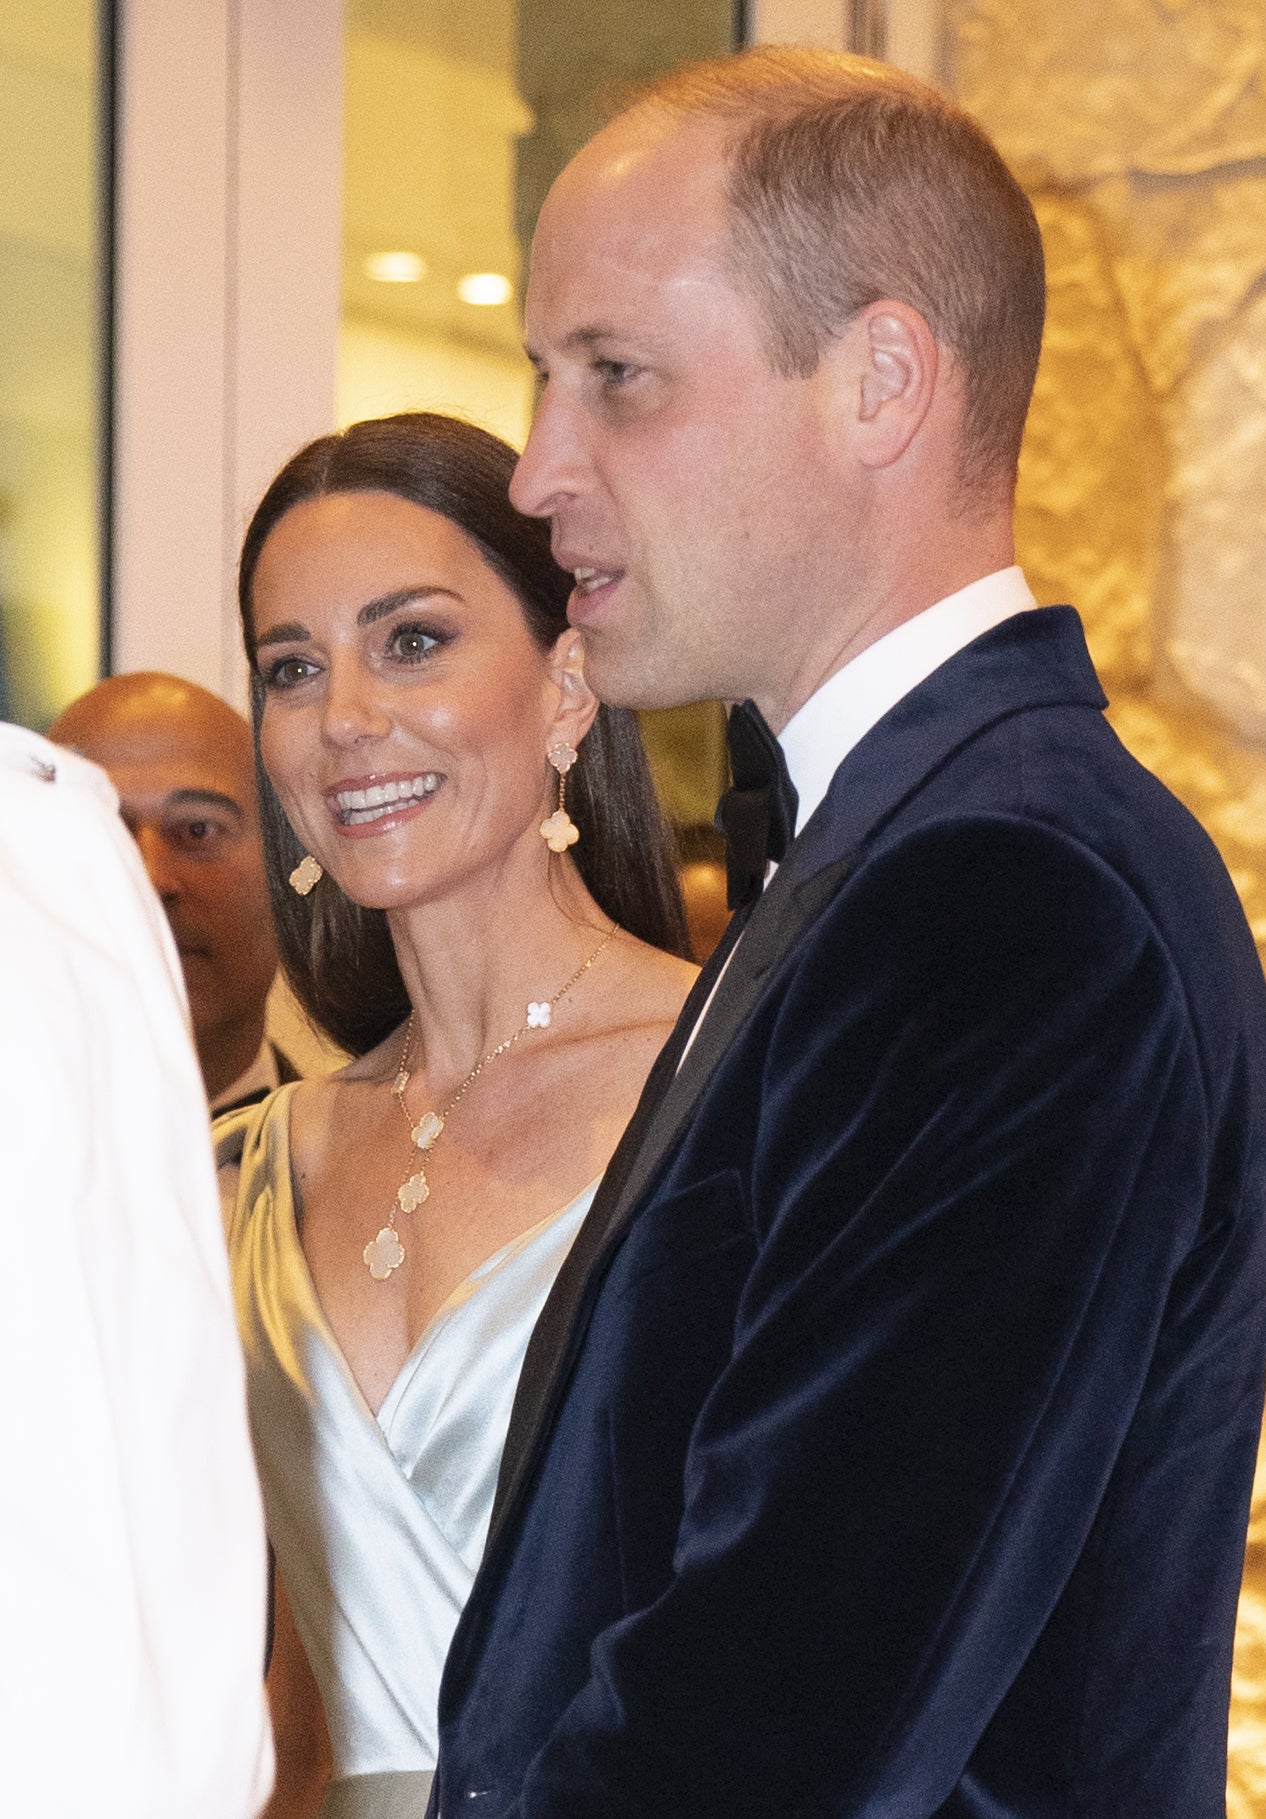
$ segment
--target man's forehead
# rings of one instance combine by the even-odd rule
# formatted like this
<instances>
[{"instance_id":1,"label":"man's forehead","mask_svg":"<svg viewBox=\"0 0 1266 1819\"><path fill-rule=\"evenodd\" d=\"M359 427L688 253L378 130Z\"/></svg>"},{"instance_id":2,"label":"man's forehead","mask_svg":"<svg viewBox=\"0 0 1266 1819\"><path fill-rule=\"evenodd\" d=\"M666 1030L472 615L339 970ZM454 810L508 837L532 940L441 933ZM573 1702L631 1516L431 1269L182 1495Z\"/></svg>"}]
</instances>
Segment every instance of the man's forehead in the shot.
<instances>
[{"instance_id":1,"label":"man's forehead","mask_svg":"<svg viewBox=\"0 0 1266 1819\"><path fill-rule=\"evenodd\" d=\"M239 739L231 722L205 727L195 709L184 718L166 715L150 717L137 711L102 716L90 725L67 727L65 740L108 772L125 807L134 807L138 813L157 814L169 796L180 791L202 791L229 797L248 813L254 796L253 762L248 734Z\"/></svg>"},{"instance_id":2,"label":"man's forehead","mask_svg":"<svg viewBox=\"0 0 1266 1819\"><path fill-rule=\"evenodd\" d=\"M253 793L247 786L249 782L234 766L170 758L141 763L116 754L113 760L99 760L111 778L125 814L157 820L165 815L218 806L225 809L235 808L244 819L251 815Z\"/></svg>"},{"instance_id":3,"label":"man's forehead","mask_svg":"<svg viewBox=\"0 0 1266 1819\"><path fill-rule=\"evenodd\" d=\"M704 123L653 124L645 128L636 114L614 123L582 150L558 178L544 205L533 242L528 309L546 299L554 301L575 282L590 284L607 274L619 284L656 284L680 275L721 275L728 246L729 221L725 187L726 168L723 142L717 131Z\"/></svg>"}]
</instances>

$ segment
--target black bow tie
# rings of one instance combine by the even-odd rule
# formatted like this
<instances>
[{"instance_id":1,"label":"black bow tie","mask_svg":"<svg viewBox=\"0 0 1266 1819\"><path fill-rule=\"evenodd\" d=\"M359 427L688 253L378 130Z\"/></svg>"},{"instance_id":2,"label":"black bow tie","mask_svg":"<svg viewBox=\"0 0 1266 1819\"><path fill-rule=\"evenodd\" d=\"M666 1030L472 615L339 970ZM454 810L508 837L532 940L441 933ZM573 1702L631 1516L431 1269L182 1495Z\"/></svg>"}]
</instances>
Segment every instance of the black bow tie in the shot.
<instances>
[{"instance_id":1,"label":"black bow tie","mask_svg":"<svg viewBox=\"0 0 1266 1819\"><path fill-rule=\"evenodd\" d=\"M749 700L731 709L726 730L733 784L721 798L716 821L726 836L728 899L731 909L753 902L762 893L768 860L781 861L794 834L798 797L787 770L784 754L753 701Z\"/></svg>"}]
</instances>

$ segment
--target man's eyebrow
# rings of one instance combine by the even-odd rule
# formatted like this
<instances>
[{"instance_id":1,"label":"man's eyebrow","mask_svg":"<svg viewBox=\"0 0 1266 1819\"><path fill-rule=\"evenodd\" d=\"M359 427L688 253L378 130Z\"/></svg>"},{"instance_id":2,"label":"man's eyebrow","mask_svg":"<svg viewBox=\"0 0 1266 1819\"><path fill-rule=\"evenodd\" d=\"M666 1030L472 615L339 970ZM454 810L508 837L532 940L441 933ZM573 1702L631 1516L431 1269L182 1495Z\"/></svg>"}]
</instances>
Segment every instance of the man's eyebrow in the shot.
<instances>
[{"instance_id":1,"label":"man's eyebrow","mask_svg":"<svg viewBox=\"0 0 1266 1819\"><path fill-rule=\"evenodd\" d=\"M430 584L419 584L394 590L367 603L357 612L357 625L364 627L370 625L413 601L436 597L460 600L461 596L452 589ZM287 622L270 628L258 636L255 642L257 650L267 645L303 641L311 636L309 630L299 622Z\"/></svg>"},{"instance_id":2,"label":"man's eyebrow","mask_svg":"<svg viewBox=\"0 0 1266 1819\"><path fill-rule=\"evenodd\" d=\"M240 820L245 818L245 810L242 804L227 793L210 789L185 788L172 791L164 800L164 810L193 807L213 807L227 810Z\"/></svg>"},{"instance_id":3,"label":"man's eyebrow","mask_svg":"<svg viewBox=\"0 0 1266 1819\"><path fill-rule=\"evenodd\" d=\"M584 326L573 330L565 337L564 346L571 348L590 348L599 343L616 337L618 331L614 327L602 324L591 326Z\"/></svg>"},{"instance_id":4,"label":"man's eyebrow","mask_svg":"<svg viewBox=\"0 0 1266 1819\"><path fill-rule=\"evenodd\" d=\"M628 338L628 330L619 328L612 324L600 323L582 326L568 332L561 344L564 351L575 352L592 350L596 345L615 340L624 340ZM529 343L524 344L524 353L531 364L539 365L543 358Z\"/></svg>"}]
</instances>

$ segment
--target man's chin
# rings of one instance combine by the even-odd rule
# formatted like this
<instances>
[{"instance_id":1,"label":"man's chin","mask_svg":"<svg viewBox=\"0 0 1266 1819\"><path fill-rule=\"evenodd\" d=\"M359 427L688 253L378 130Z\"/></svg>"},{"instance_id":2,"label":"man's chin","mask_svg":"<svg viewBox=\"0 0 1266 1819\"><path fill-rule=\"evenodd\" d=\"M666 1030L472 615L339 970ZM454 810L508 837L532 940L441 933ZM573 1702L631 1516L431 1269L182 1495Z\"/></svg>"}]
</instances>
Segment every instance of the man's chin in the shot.
<instances>
[{"instance_id":1,"label":"man's chin","mask_svg":"<svg viewBox=\"0 0 1266 1819\"><path fill-rule=\"evenodd\" d=\"M205 953L180 951L179 956L184 977L191 1018L196 1029L222 1021L224 1016L225 986Z\"/></svg>"},{"instance_id":2,"label":"man's chin","mask_svg":"<svg viewBox=\"0 0 1266 1819\"><path fill-rule=\"evenodd\" d=\"M646 650L608 639L598 640L586 636L584 665L585 680L602 702L609 707L651 711L684 706L710 698L705 691L692 689L689 678L656 661L649 661Z\"/></svg>"}]
</instances>

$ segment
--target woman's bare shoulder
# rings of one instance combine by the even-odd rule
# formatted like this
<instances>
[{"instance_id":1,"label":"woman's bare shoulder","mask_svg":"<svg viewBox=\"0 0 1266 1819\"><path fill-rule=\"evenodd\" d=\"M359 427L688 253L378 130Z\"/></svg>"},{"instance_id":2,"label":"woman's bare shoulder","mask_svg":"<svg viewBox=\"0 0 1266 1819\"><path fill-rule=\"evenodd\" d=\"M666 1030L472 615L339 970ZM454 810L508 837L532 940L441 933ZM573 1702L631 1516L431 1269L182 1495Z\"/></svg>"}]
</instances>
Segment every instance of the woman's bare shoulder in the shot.
<instances>
[{"instance_id":1,"label":"woman's bare shoulder","mask_svg":"<svg viewBox=\"0 0 1266 1819\"><path fill-rule=\"evenodd\" d=\"M378 1086L393 1077L400 1050L400 1033L395 1031L376 1048L326 1074L304 1079L294 1087L290 1105L290 1148L293 1167L301 1177L307 1176L323 1159L332 1140L342 1143L354 1135L359 1113L372 1097L364 1089Z\"/></svg>"},{"instance_id":2,"label":"woman's bare shoulder","mask_svg":"<svg viewBox=\"0 0 1266 1819\"><path fill-rule=\"evenodd\" d=\"M622 936L620 944L619 978L613 977L608 997L610 1010L622 1013L617 1019L629 1026L651 1024L665 1026L665 1035L672 1026L700 970L694 964L629 936Z\"/></svg>"}]
</instances>

